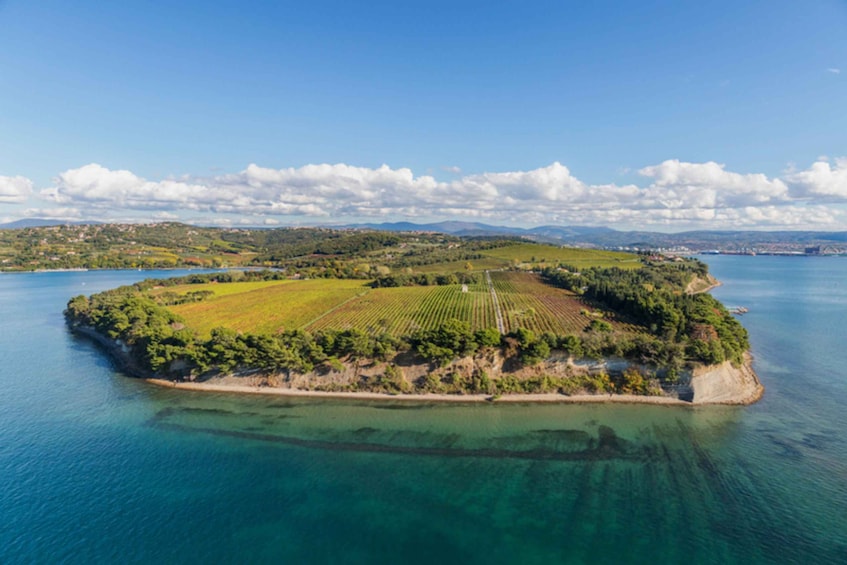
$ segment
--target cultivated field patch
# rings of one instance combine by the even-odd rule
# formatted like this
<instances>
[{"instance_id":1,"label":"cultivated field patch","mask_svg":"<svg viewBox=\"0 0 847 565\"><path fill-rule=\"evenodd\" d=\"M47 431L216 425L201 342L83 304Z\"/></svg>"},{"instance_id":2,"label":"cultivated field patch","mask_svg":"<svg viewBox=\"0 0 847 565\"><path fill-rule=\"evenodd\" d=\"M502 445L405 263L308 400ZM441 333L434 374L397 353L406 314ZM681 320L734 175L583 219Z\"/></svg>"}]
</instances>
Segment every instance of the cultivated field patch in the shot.
<instances>
[{"instance_id":1,"label":"cultivated field patch","mask_svg":"<svg viewBox=\"0 0 847 565\"><path fill-rule=\"evenodd\" d=\"M469 322L474 329L479 329L496 326L491 298L485 284L467 284L467 292L463 291L463 285L419 286L374 289L345 303L312 323L306 329L310 330L329 329L358 329L370 332L386 332L399 336L421 328L427 329L434 328L443 322L453 318Z\"/></svg>"},{"instance_id":2,"label":"cultivated field patch","mask_svg":"<svg viewBox=\"0 0 847 565\"><path fill-rule=\"evenodd\" d=\"M582 269L592 267L603 267L640 268L641 264L640 259L635 255L628 253L592 249L566 248L530 243L522 243L483 251L484 255L514 264L526 263L539 264L550 264L565 263Z\"/></svg>"},{"instance_id":3,"label":"cultivated field patch","mask_svg":"<svg viewBox=\"0 0 847 565\"><path fill-rule=\"evenodd\" d=\"M505 271L491 273L492 282L498 297L507 332L521 327L538 332L549 331L559 335L568 334L580 334L595 319L602 319L610 323L615 330L626 332L644 331L636 326L619 321L612 313L598 309L571 291L554 287L543 282L537 274Z\"/></svg>"},{"instance_id":4,"label":"cultivated field patch","mask_svg":"<svg viewBox=\"0 0 847 565\"><path fill-rule=\"evenodd\" d=\"M334 308L352 298L370 291L363 280L315 279L302 281L272 281L276 284L256 288L246 292L215 289L220 295L205 301L169 307L184 318L188 326L194 329L201 335L208 335L215 327L226 327L245 332L258 333L273 333L286 329L302 328ZM253 283L224 283L216 287L248 285ZM190 285L196 290L217 285Z\"/></svg>"},{"instance_id":5,"label":"cultivated field patch","mask_svg":"<svg viewBox=\"0 0 847 565\"><path fill-rule=\"evenodd\" d=\"M297 282L293 280L277 280L275 281L255 281L224 283L187 284L168 287L162 287L154 288L151 292L151 296L158 296L168 292L182 295L190 292L205 291L210 291L214 293L215 297L219 297L250 292L256 290L263 289L279 285L291 284Z\"/></svg>"}]
</instances>

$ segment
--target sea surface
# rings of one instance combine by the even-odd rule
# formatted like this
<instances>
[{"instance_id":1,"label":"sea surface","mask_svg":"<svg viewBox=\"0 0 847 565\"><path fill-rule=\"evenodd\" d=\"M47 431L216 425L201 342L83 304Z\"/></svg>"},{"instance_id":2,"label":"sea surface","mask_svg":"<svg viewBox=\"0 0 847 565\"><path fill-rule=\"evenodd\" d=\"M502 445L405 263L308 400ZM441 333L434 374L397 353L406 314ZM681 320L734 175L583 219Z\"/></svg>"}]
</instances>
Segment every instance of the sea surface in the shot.
<instances>
[{"instance_id":1,"label":"sea surface","mask_svg":"<svg viewBox=\"0 0 847 565\"><path fill-rule=\"evenodd\" d=\"M750 332L755 364L767 393L751 407L676 407L637 405L449 405L276 398L169 390L123 376L94 344L69 334L61 314L67 299L153 276L173 276L178 272L77 272L0 275L0 563L643 563L847 563L847 258L704 256L723 285L712 292L727 305L750 308L741 319Z\"/></svg>"}]
</instances>

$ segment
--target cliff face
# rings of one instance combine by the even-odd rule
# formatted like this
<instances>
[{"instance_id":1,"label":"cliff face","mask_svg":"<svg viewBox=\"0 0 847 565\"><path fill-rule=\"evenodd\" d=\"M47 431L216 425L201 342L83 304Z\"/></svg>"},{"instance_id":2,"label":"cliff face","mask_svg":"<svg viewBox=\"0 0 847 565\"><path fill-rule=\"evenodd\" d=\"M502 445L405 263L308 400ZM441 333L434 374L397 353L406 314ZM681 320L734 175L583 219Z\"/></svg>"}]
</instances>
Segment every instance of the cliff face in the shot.
<instances>
[{"instance_id":1,"label":"cliff face","mask_svg":"<svg viewBox=\"0 0 847 565\"><path fill-rule=\"evenodd\" d=\"M733 367L731 363L725 362L719 365L702 367L695 370L690 378L690 385L692 397L691 401L695 404L752 404L761 398L764 389L751 367L749 355L745 359L745 363L739 368Z\"/></svg>"},{"instance_id":2,"label":"cliff face","mask_svg":"<svg viewBox=\"0 0 847 565\"><path fill-rule=\"evenodd\" d=\"M116 364L120 369L133 376L143 378L150 376L148 371L145 370L136 363L132 357L130 348L125 344L119 340L112 339L90 327L79 325L75 325L70 328L75 333L87 337L99 345L108 352Z\"/></svg>"},{"instance_id":3,"label":"cliff face","mask_svg":"<svg viewBox=\"0 0 847 565\"><path fill-rule=\"evenodd\" d=\"M515 377L519 379L530 379L546 375L559 378L576 378L581 375L618 374L631 367L647 373L650 367L634 365L622 359L608 359L597 361L577 360L564 355L554 355L532 367L515 366L515 361L505 358L497 352L491 351L486 354L458 359L442 367L435 367L408 356L395 358L391 363L369 361L347 362L336 370L324 369L303 374L293 372L265 374L252 370L246 370L238 374L208 374L197 378L195 384L203 383L221 389L237 390L246 387L259 387L270 390L321 391L368 391L366 383L378 382L390 364L396 376L405 381L404 391L414 392L413 383L426 375L446 376L450 375L469 376L483 372L492 378ZM697 368L682 375L677 385L667 385L661 390L657 380L653 388L657 394L652 396L625 395L630 402L682 402L696 405L715 404L752 404L760 398L764 390L752 369L749 354L741 367L733 367L730 362ZM155 376L134 362L129 348L118 340L113 340L89 327L75 325L72 330L91 339L100 345L113 357L120 368L133 376L147 378ZM571 396L552 390L542 395L552 398L560 397L564 400ZM595 398L609 398L609 393L597 393ZM539 396L536 394L513 394L512 396ZM469 396L465 393L454 393L449 396ZM579 396L585 395L585 391L574 391Z\"/></svg>"},{"instance_id":4,"label":"cliff face","mask_svg":"<svg viewBox=\"0 0 847 565\"><path fill-rule=\"evenodd\" d=\"M708 291L716 287L721 285L720 281L710 274L705 277L695 276L689 283L686 288L686 293L691 294L696 294Z\"/></svg>"}]
</instances>

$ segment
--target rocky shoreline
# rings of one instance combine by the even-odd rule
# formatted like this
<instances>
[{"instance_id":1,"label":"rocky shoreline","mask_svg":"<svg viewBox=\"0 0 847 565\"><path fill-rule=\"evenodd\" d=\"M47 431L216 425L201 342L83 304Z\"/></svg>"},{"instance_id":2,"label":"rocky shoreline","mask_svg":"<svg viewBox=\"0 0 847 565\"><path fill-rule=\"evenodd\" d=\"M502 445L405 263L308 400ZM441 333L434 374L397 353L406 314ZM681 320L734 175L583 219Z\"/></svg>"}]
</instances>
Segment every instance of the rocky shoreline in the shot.
<instances>
[{"instance_id":1,"label":"rocky shoreline","mask_svg":"<svg viewBox=\"0 0 847 565\"><path fill-rule=\"evenodd\" d=\"M385 392L350 390L352 383L381 373L385 368L385 363L347 363L342 370L302 374L286 373L263 374L254 372L207 375L192 381L178 381L158 378L133 361L129 347L118 340L113 340L89 327L73 326L72 331L93 340L107 351L122 371L156 385L187 390L325 398L345 398L369 400L443 402L493 402L630 403L688 406L709 405L748 405L757 402L763 396L764 388L752 368L752 358L748 353L741 367L735 367L729 362L685 371L676 385L665 387L658 395L641 395L609 393L587 394L583 393L565 394L558 392L507 394L498 395L484 394ZM537 366L518 370L506 370L506 362L495 355L459 359L434 371L464 372L482 369L491 373L493 378L503 375L527 376L549 374L569 375L605 371L623 371L629 364L622 360L585 361L553 356ZM404 379L410 381L432 372L434 367L425 363L406 363L399 366Z\"/></svg>"}]
</instances>

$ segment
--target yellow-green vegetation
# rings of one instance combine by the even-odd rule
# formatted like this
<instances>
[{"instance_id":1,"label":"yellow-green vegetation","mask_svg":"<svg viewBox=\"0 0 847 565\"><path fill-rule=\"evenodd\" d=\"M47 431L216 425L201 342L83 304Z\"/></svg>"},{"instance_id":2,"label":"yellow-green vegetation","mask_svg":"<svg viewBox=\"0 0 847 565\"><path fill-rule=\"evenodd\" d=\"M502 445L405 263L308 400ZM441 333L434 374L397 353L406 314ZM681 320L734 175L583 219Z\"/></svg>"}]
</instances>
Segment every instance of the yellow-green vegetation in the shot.
<instances>
[{"instance_id":1,"label":"yellow-green vegetation","mask_svg":"<svg viewBox=\"0 0 847 565\"><path fill-rule=\"evenodd\" d=\"M162 223L158 224L108 224L51 226L0 231L0 270L17 271L25 270L83 268L94 269L125 268L218 267L245 265L252 262L258 253L257 246L249 243L250 234L240 231Z\"/></svg>"},{"instance_id":2,"label":"yellow-green vegetation","mask_svg":"<svg viewBox=\"0 0 847 565\"><path fill-rule=\"evenodd\" d=\"M284 330L302 328L346 301L369 290L362 280L317 279L302 281L281 281L256 287L253 283L223 283L204 285L191 285L214 290L217 295L209 300L169 307L172 311L184 319L187 326L207 337L215 327L225 327L244 332L272 334Z\"/></svg>"},{"instance_id":3,"label":"yellow-green vegetation","mask_svg":"<svg viewBox=\"0 0 847 565\"><path fill-rule=\"evenodd\" d=\"M209 291L215 295L203 301L169 306L170 310L184 319L187 326L206 336L216 327L228 327L242 332L263 333L294 329L318 330L323 329L356 329L372 333L388 333L395 336L401 336L417 329L431 329L450 319L466 320L474 330L494 327L496 323L491 295L486 284L427 286L416 286L371 289L361 280L300 280L191 284L152 289L153 298Z\"/></svg>"},{"instance_id":4,"label":"yellow-green vegetation","mask_svg":"<svg viewBox=\"0 0 847 565\"><path fill-rule=\"evenodd\" d=\"M452 259L460 248L454 241L444 248L444 261L440 262L441 254L425 255L435 262L394 269L376 263L377 255L383 254L386 261L411 248L431 253L439 245L401 244L391 242L394 247L365 253L371 259L347 260L346 266L352 277L375 276L398 278L389 288L371 288L370 281L341 278L298 280L255 280L248 282L214 282L202 284L186 284L151 290L152 296L185 320L187 326L202 336L208 336L215 327L224 327L247 333L275 333L286 330L303 329L308 331L353 329L375 334L385 333L397 337L419 330L430 330L449 320L465 321L473 331L497 327L497 315L490 288L485 281L485 271L490 270L506 332L524 328L540 333L551 332L556 334L581 333L601 320L617 333L638 333L639 327L622 323L611 313L588 303L574 292L545 284L537 274L505 269L562 264L582 268L609 266L634 268L642 264L631 254L581 249L570 249L534 243L512 243L479 249L476 258ZM458 274L467 284L438 282L434 279L450 273ZM429 277L429 282L417 283L403 278L402 273L420 273ZM173 298L191 294L199 299L181 301ZM236 279L242 274L235 272L230 276Z\"/></svg>"},{"instance_id":5,"label":"yellow-green vegetation","mask_svg":"<svg viewBox=\"0 0 847 565\"><path fill-rule=\"evenodd\" d=\"M128 225L114 224L42 227L0 231L0 269L9 271L76 268L147 268L198 267L211 268L249 266L272 267L311 278L366 278L383 276L389 273L420 273L462 272L469 262L476 271L514 267L533 268L566 264L580 269L592 266L634 267L639 263L636 256L613 252L599 252L582 249L566 249L556 246L530 242L506 235L480 238L465 238L443 234L422 232L385 232L373 230L338 230L323 228L283 228L271 230L206 228L172 223L146 225Z\"/></svg>"},{"instance_id":6,"label":"yellow-green vegetation","mask_svg":"<svg viewBox=\"0 0 847 565\"><path fill-rule=\"evenodd\" d=\"M466 284L467 292L463 292L463 284L437 286L414 286L391 288L378 288L349 301L317 320L306 329L311 331L321 329L355 329L379 333L386 332L395 336L401 336L418 329L431 329L450 319L466 320L474 330L495 326L496 322L490 293L484 284Z\"/></svg>"},{"instance_id":7,"label":"yellow-green vegetation","mask_svg":"<svg viewBox=\"0 0 847 565\"><path fill-rule=\"evenodd\" d=\"M207 339L217 327L251 335L277 335L290 331L355 331L401 338L419 331L430 331L452 320L466 324L470 331L498 330L498 317L503 319L502 331L507 334L523 328L538 334L624 336L645 332L643 327L623 323L608 309L586 300L578 290L557 288L527 270L547 267L562 273L561 264L573 270L610 266L632 269L642 265L637 256L624 253L569 248L512 240L467 240L438 235L400 235L375 232L340 232L329 230L300 230L273 232L205 232L169 225L156 231L117 227L108 235L115 238L115 230L125 236L124 242L143 258L137 242L127 237L147 237L143 252L160 264L203 262L211 255L240 250L242 258L253 255L257 237L268 250L260 259L283 267L272 273L230 271L223 276L164 282L146 287L149 297L181 320L181 324L200 339ZM191 245L178 254L165 243L167 236L182 234ZM493 288L486 282L486 271L491 273ZM493 289L500 300L495 303Z\"/></svg>"},{"instance_id":8,"label":"yellow-green vegetation","mask_svg":"<svg viewBox=\"0 0 847 565\"><path fill-rule=\"evenodd\" d=\"M66 316L70 324L84 332L92 330L129 348L121 353L143 373L190 379L212 373L310 373L317 368L318 386L336 386L336 382L319 380L330 371L355 370L354 389L402 392L407 390L499 393L581 389L647 394L659 391L657 378L670 385L676 382L682 369L700 363L740 362L749 346L744 328L710 295L683 292L694 277L708 278L707 266L697 261L649 261L640 269L588 267L582 271L551 265L539 273L520 270L479 273L389 274L378 268L374 280L343 278L298 279L282 271L214 272L164 280L148 280L88 297L78 295L69 302ZM542 370L545 359L554 363L565 357L592 359L619 357L651 368L648 374L632 371L591 382L522 371L521 367ZM438 383L432 370L413 382L402 381L399 363L414 360L445 368L457 358L465 358L463 373L444 374ZM499 358L505 373L495 383L467 363L492 363ZM390 363L384 375L358 374L360 360Z\"/></svg>"},{"instance_id":9,"label":"yellow-green vegetation","mask_svg":"<svg viewBox=\"0 0 847 565\"><path fill-rule=\"evenodd\" d=\"M221 297L236 294L242 294L266 288L280 285L291 284L298 282L294 280L271 280L267 281L252 281L225 283L186 284L167 287L154 287L150 295L156 297L167 293L184 294L190 292L205 291L209 291L213 293L215 297Z\"/></svg>"},{"instance_id":10,"label":"yellow-green vegetation","mask_svg":"<svg viewBox=\"0 0 847 565\"><path fill-rule=\"evenodd\" d=\"M147 281L70 301L66 313L69 323L84 333L97 332L109 340L120 340L120 352L140 374L196 379L212 374L315 374L316 387L335 387L339 382L322 378L333 372L355 372L355 390L477 393L611 391L650 394L658 378L672 385L684 367L699 363L739 362L748 346L745 330L709 294L688 294L695 280L710 280L704 263L533 243L511 237L464 238L425 232L398 233L333 229L227 230L167 224L152 226L100 226L27 229L0 236L0 267L8 270L252 264L271 268L192 273L178 278ZM654 369L645 374L630 370L620 375L577 377L541 374L548 360L554 364L566 357L589 359L619 357ZM462 357L456 368L439 376L431 370L413 382L403 379L403 363L445 368ZM502 363L502 373L495 379L484 374L490 363ZM378 371L379 362L387 364L383 375L358 373L363 366Z\"/></svg>"},{"instance_id":11,"label":"yellow-green vegetation","mask_svg":"<svg viewBox=\"0 0 847 565\"><path fill-rule=\"evenodd\" d=\"M595 320L605 320L615 332L635 333L643 332L643 328L619 321L613 313L594 304L573 292L544 283L539 276L533 273L508 271L490 273L497 294L505 325L506 332L524 328L537 332L551 332L557 334L577 334L583 332Z\"/></svg>"},{"instance_id":12,"label":"yellow-green vegetation","mask_svg":"<svg viewBox=\"0 0 847 565\"><path fill-rule=\"evenodd\" d=\"M373 334L384 333L399 337L420 329L433 329L448 320L458 320L468 323L472 330L496 327L496 315L491 292L486 283L370 288L367 282L355 280L318 279L194 284L155 288L150 292L154 298L208 292L213 294L206 300L169 306L172 311L183 318L187 325L202 335L208 335L213 328L222 326L249 333L272 333L284 330L303 329L308 331L356 329ZM522 327L539 333L578 334L596 326L598 320L607 323L610 331L623 334L643 333L645 328L621 321L614 313L570 291L545 284L537 274L517 271L496 271L490 273L507 333Z\"/></svg>"},{"instance_id":13,"label":"yellow-green vegetation","mask_svg":"<svg viewBox=\"0 0 847 565\"><path fill-rule=\"evenodd\" d=\"M582 269L592 267L616 267L628 269L639 268L642 264L637 255L621 252L562 247L531 243L521 243L484 251L483 254L487 257L504 261L510 265L530 264L535 265L545 265L561 263Z\"/></svg>"},{"instance_id":14,"label":"yellow-green vegetation","mask_svg":"<svg viewBox=\"0 0 847 565\"><path fill-rule=\"evenodd\" d=\"M485 257L478 259L446 262L420 266L410 269L415 273L464 272L462 271L478 272L486 270L496 270L509 268L512 264L510 260L494 257Z\"/></svg>"}]
</instances>

